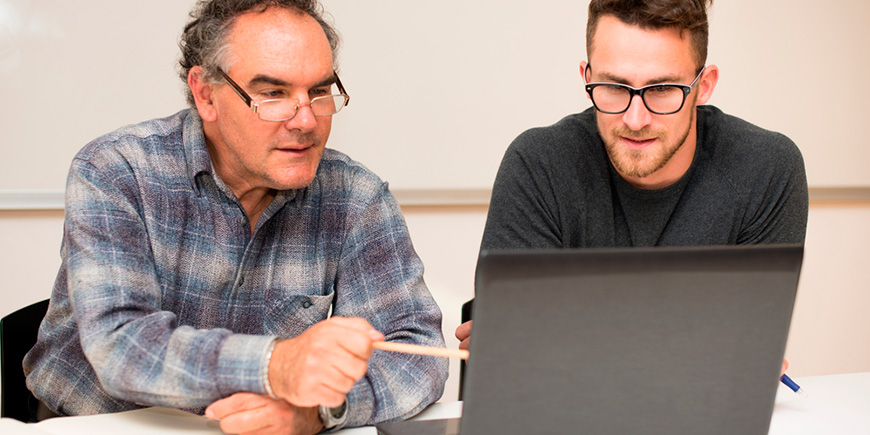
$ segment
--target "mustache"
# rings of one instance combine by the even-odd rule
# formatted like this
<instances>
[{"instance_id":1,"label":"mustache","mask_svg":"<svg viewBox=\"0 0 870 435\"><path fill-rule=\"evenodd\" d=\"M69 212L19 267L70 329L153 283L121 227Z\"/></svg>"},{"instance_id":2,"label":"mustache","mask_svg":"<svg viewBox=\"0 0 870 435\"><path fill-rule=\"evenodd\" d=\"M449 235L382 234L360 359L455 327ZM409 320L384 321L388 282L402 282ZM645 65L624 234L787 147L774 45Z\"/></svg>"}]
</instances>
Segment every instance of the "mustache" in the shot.
<instances>
[{"instance_id":1,"label":"mustache","mask_svg":"<svg viewBox=\"0 0 870 435\"><path fill-rule=\"evenodd\" d=\"M622 127L618 127L613 130L614 135L633 139L636 138L653 138L658 136L654 130L648 127L645 127L640 130L633 130L626 128Z\"/></svg>"},{"instance_id":2,"label":"mustache","mask_svg":"<svg viewBox=\"0 0 870 435\"><path fill-rule=\"evenodd\" d=\"M289 131L288 135L282 138L284 140L297 143L319 143L317 134L313 132L301 132L297 130Z\"/></svg>"}]
</instances>

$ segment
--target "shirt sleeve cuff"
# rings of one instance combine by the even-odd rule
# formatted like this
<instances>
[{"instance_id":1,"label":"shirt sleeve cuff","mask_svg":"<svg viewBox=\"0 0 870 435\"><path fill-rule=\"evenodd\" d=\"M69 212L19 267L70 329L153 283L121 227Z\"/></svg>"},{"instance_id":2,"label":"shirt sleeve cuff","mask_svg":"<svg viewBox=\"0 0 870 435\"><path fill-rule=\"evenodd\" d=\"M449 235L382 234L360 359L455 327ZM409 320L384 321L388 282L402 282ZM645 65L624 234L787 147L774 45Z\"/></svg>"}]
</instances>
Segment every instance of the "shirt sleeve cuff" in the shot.
<instances>
[{"instance_id":1,"label":"shirt sleeve cuff","mask_svg":"<svg viewBox=\"0 0 870 435\"><path fill-rule=\"evenodd\" d=\"M268 385L268 371L269 359L276 340L276 337L233 334L225 340L220 351L217 370L217 387L221 394L225 397L238 392L251 392L270 396L271 389Z\"/></svg>"},{"instance_id":2,"label":"shirt sleeve cuff","mask_svg":"<svg viewBox=\"0 0 870 435\"><path fill-rule=\"evenodd\" d=\"M273 391L269 377L269 366L274 349L277 342L277 338L273 338L268 348L267 355L263 363L264 364L263 371L263 383L265 388L266 394L270 397L274 399L280 399Z\"/></svg>"}]
</instances>

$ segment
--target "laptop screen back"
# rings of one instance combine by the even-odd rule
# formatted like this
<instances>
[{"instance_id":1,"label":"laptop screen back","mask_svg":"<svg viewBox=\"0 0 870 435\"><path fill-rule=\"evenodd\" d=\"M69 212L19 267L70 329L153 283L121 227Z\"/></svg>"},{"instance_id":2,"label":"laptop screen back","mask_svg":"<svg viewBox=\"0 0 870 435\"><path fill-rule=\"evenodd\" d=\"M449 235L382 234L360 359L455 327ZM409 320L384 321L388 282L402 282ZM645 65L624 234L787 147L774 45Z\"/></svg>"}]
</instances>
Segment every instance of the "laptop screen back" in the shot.
<instances>
[{"instance_id":1,"label":"laptop screen back","mask_svg":"<svg viewBox=\"0 0 870 435\"><path fill-rule=\"evenodd\" d=\"M800 245L774 246L647 248L499 251L482 253L478 264L473 332L465 382L461 434L579 433L590 434L767 434L793 307L803 250Z\"/></svg>"}]
</instances>

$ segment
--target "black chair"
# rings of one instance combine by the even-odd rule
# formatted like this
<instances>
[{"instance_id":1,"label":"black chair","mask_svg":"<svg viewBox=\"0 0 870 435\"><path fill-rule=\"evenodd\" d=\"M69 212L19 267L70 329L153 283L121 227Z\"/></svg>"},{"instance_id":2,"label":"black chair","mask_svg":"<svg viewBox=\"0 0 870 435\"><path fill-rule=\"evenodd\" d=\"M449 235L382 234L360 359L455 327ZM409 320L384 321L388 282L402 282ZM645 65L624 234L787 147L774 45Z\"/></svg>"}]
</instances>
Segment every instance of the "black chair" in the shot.
<instances>
[{"instance_id":1,"label":"black chair","mask_svg":"<svg viewBox=\"0 0 870 435\"><path fill-rule=\"evenodd\" d=\"M10 417L25 422L31 422L37 405L37 400L26 387L22 364L23 358L36 342L39 327L47 311L49 300L46 299L15 311L0 319L0 379L2 390L0 396L0 417Z\"/></svg>"},{"instance_id":2,"label":"black chair","mask_svg":"<svg viewBox=\"0 0 870 435\"><path fill-rule=\"evenodd\" d=\"M471 320L474 300L473 298L462 305L461 310L461 324ZM465 369L466 363L464 360L460 360L460 369L459 392L459 400L462 400L463 396L463 389L465 373Z\"/></svg>"}]
</instances>

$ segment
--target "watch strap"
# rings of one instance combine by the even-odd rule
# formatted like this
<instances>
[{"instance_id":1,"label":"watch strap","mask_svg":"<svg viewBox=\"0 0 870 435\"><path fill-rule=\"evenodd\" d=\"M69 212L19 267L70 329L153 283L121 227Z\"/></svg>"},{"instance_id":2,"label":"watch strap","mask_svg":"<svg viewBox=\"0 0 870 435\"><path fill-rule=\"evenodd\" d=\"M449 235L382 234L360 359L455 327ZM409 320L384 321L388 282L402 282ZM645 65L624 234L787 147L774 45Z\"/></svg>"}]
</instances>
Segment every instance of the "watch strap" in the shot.
<instances>
[{"instance_id":1,"label":"watch strap","mask_svg":"<svg viewBox=\"0 0 870 435\"><path fill-rule=\"evenodd\" d=\"M320 418L325 430L330 430L343 427L346 423L348 411L347 401L346 399L340 406L332 408L321 406L318 407L318 411Z\"/></svg>"}]
</instances>

